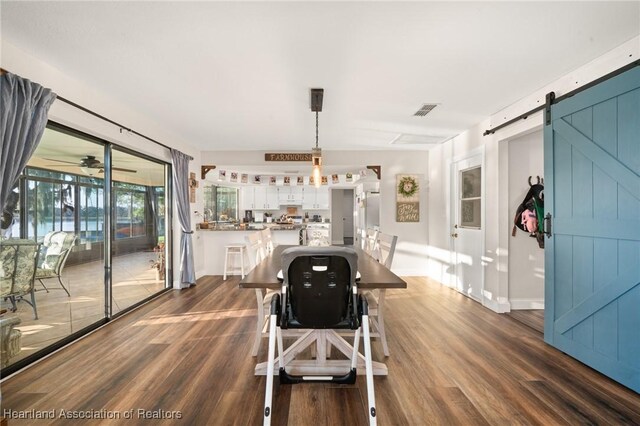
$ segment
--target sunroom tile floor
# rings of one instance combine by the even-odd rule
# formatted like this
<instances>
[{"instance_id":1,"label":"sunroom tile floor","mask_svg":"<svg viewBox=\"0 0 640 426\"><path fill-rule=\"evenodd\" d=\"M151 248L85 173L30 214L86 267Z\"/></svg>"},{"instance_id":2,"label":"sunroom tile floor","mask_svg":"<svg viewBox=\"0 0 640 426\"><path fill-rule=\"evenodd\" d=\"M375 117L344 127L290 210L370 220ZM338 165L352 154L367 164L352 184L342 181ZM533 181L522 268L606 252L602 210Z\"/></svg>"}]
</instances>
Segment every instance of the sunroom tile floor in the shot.
<instances>
[{"instance_id":1,"label":"sunroom tile floor","mask_svg":"<svg viewBox=\"0 0 640 426\"><path fill-rule=\"evenodd\" d=\"M36 279L36 302L39 319L35 321L32 307L23 301L17 303L18 310L14 313L8 312L4 315L17 315L22 321L17 327L22 333L20 354L10 359L11 364L103 318L105 309L104 304L105 291L103 282L104 272L104 265L101 260L77 265L69 265L64 268L62 279L72 296L68 297L55 278L43 281L50 291L46 292ZM113 310L114 314L156 293L164 288L164 282L156 280L155 270L150 268L150 262L157 256L152 252L141 252L113 258ZM7 309L10 305L9 301L2 301L2 307Z\"/></svg>"}]
</instances>

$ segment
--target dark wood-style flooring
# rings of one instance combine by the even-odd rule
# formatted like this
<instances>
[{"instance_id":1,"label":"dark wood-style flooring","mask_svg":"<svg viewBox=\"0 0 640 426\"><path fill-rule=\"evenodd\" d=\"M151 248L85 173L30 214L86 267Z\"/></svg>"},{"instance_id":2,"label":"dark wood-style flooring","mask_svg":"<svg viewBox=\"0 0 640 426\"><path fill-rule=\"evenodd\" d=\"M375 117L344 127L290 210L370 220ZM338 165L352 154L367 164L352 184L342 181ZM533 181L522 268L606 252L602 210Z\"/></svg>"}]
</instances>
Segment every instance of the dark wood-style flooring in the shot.
<instances>
[{"instance_id":1,"label":"dark wood-style flooring","mask_svg":"<svg viewBox=\"0 0 640 426\"><path fill-rule=\"evenodd\" d=\"M506 314L513 319L531 328L540 333L544 333L544 310L540 309L533 309L529 310L514 310Z\"/></svg>"},{"instance_id":2,"label":"dark wood-style flooring","mask_svg":"<svg viewBox=\"0 0 640 426\"><path fill-rule=\"evenodd\" d=\"M123 414L134 409L133 420L96 420L77 424L174 424L197 425L214 424L261 425L265 378L252 375L256 359L250 355L255 323L255 292L237 289L237 278L222 282L220 277L205 277L195 288L169 293L118 320L64 350L2 383L2 409L7 410L70 410L106 413L106 409ZM388 291L387 329L391 355L387 360L389 376L375 378L379 425L561 424L640 424L640 396L545 344L539 333L507 317L493 313L459 293L422 278L407 278L408 289ZM354 386L337 386L326 384L280 385L275 381L274 425L365 425L366 384L362 376ZM137 409L166 413L179 410L181 419L159 421L138 418ZM47 422L9 420L9 424L69 424L69 420L59 419ZM373 342L374 359L384 360L379 342ZM265 344L257 359L266 360Z\"/></svg>"}]
</instances>

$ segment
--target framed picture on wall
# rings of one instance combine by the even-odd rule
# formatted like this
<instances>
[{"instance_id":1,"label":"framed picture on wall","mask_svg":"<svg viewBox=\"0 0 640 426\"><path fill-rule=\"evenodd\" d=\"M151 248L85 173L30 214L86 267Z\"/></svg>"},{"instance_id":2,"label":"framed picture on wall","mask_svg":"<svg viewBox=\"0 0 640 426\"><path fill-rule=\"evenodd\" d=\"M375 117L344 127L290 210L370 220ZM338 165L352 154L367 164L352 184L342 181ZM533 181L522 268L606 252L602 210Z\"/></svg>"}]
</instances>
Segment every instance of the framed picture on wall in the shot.
<instances>
[{"instance_id":1,"label":"framed picture on wall","mask_svg":"<svg viewBox=\"0 0 640 426\"><path fill-rule=\"evenodd\" d=\"M396 222L419 222L420 220L419 210L420 206L419 191L419 175L408 175L400 174L396 176Z\"/></svg>"}]
</instances>

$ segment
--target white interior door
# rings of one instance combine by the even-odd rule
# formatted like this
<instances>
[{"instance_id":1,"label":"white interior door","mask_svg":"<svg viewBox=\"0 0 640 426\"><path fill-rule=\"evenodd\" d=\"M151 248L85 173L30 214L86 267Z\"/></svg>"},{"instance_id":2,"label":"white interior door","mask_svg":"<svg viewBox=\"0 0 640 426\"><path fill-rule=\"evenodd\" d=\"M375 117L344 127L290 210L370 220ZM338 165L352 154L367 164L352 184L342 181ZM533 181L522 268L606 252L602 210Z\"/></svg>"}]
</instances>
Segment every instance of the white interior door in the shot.
<instances>
[{"instance_id":1,"label":"white interior door","mask_svg":"<svg viewBox=\"0 0 640 426\"><path fill-rule=\"evenodd\" d=\"M481 260L483 249L483 217L484 213L483 190L484 174L482 168L482 155L476 155L452 163L452 205L451 232L452 262L455 272L454 285L457 290L478 301L482 301L482 296L484 273Z\"/></svg>"}]
</instances>

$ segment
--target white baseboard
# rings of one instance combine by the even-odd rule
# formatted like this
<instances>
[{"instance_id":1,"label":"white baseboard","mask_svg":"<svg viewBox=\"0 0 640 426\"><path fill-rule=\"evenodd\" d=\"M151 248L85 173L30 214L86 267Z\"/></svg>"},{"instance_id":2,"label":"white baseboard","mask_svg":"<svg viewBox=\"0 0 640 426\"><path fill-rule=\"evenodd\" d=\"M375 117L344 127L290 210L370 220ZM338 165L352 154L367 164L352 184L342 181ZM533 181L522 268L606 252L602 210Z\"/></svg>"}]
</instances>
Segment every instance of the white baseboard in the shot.
<instances>
[{"instance_id":1,"label":"white baseboard","mask_svg":"<svg viewBox=\"0 0 640 426\"><path fill-rule=\"evenodd\" d=\"M498 298L498 300L489 299L485 295L483 305L487 308L492 310L497 313L503 313L508 312L512 309L509 301L503 298Z\"/></svg>"},{"instance_id":2,"label":"white baseboard","mask_svg":"<svg viewBox=\"0 0 640 426\"><path fill-rule=\"evenodd\" d=\"M544 299L536 299L527 298L523 299L511 299L510 302L511 306L511 310L521 310L540 309L544 309Z\"/></svg>"},{"instance_id":3,"label":"white baseboard","mask_svg":"<svg viewBox=\"0 0 640 426\"><path fill-rule=\"evenodd\" d=\"M206 275L207 275L205 270L199 270L201 271L196 271L195 276L196 274L196 280L197 280L202 277Z\"/></svg>"}]
</instances>

